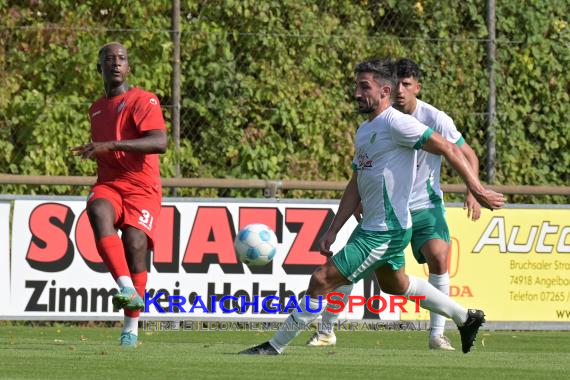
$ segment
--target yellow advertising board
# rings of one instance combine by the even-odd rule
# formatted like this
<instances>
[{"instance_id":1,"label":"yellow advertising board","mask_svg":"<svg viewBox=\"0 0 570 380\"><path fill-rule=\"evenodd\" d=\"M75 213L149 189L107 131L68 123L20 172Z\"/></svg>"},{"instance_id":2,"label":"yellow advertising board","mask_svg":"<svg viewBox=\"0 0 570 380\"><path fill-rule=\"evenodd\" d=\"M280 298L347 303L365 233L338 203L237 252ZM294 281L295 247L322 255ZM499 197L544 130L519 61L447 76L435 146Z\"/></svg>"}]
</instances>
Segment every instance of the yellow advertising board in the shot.
<instances>
[{"instance_id":1,"label":"yellow advertising board","mask_svg":"<svg viewBox=\"0 0 570 380\"><path fill-rule=\"evenodd\" d=\"M452 239L448 267L451 279L450 295L465 307L483 309L489 321L533 321L570 322L570 209L542 208L514 208L495 211L484 210L480 220L473 222L467 218L466 211L461 208L452 207L447 209L447 219ZM409 247L406 253L406 273L427 279L428 272L427 265L418 265ZM402 319L409 318L423 320L429 319L428 311L417 313L402 314Z\"/></svg>"}]
</instances>

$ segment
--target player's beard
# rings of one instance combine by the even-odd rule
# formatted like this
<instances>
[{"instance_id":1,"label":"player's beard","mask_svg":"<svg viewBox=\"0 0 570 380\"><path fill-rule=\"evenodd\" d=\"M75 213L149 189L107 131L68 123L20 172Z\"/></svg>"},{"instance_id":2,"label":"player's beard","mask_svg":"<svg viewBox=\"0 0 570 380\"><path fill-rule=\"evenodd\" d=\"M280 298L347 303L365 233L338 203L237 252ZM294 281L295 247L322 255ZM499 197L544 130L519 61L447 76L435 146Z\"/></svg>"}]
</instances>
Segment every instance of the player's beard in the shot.
<instances>
[{"instance_id":1,"label":"player's beard","mask_svg":"<svg viewBox=\"0 0 570 380\"><path fill-rule=\"evenodd\" d=\"M369 114L373 112L378 106L379 104L379 100L367 101L364 98L362 101L358 101L358 113L363 114Z\"/></svg>"}]
</instances>

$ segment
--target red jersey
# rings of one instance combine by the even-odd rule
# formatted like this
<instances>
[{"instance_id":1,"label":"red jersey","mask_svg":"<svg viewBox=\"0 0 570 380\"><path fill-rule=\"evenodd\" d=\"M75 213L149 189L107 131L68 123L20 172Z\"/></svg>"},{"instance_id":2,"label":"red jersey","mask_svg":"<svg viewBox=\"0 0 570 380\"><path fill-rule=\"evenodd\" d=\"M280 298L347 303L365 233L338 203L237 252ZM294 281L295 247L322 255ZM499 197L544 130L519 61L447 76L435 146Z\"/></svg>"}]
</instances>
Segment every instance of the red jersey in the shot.
<instances>
[{"instance_id":1,"label":"red jersey","mask_svg":"<svg viewBox=\"0 0 570 380\"><path fill-rule=\"evenodd\" d=\"M90 107L89 114L91 122L92 142L99 142L121 140L130 140L142 137L144 132L151 130L166 130L165 124L159 101L154 94L137 88L131 88L127 92L109 99L104 97L99 99ZM160 188L159 154L149 154L119 151L103 153L97 157L98 167L98 182L118 180L124 180L144 187L151 186L156 189Z\"/></svg>"}]
</instances>

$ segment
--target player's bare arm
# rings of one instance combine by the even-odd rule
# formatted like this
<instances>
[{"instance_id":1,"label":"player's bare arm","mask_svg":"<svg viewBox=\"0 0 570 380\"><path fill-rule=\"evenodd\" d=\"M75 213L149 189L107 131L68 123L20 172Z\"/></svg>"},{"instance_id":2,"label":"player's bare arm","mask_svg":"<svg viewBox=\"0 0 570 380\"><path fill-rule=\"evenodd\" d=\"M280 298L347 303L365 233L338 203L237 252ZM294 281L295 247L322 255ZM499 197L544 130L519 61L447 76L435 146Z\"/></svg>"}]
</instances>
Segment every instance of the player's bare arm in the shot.
<instances>
[{"instance_id":1,"label":"player's bare arm","mask_svg":"<svg viewBox=\"0 0 570 380\"><path fill-rule=\"evenodd\" d=\"M462 178L473 195L480 204L489 209L496 209L501 208L504 204L504 198L502 194L493 191L485 188L480 182L478 178L474 173L461 151L459 147L451 143L435 132L434 132L422 147L422 149L430 153L440 155L446 159Z\"/></svg>"},{"instance_id":2,"label":"player's bare arm","mask_svg":"<svg viewBox=\"0 0 570 380\"><path fill-rule=\"evenodd\" d=\"M466 209L468 214L468 218L471 218L474 222L480 218L481 208L479 204L471 192L468 189L466 196L464 204L464 209ZM479 177L479 161L477 156L471 147L466 143L460 146L460 149L471 168L476 176Z\"/></svg>"},{"instance_id":3,"label":"player's bare arm","mask_svg":"<svg viewBox=\"0 0 570 380\"><path fill-rule=\"evenodd\" d=\"M336 239L336 236L338 232L353 213L360 202L360 197L357 185L357 173L354 172L346 187L340 202L338 210L330 226L323 236L320 241L320 250L321 254L328 257L332 256L330 248Z\"/></svg>"},{"instance_id":4,"label":"player's bare arm","mask_svg":"<svg viewBox=\"0 0 570 380\"><path fill-rule=\"evenodd\" d=\"M353 213L353 215L358 223L360 223L362 219L362 211L363 213L362 204L363 203L359 203Z\"/></svg>"},{"instance_id":5,"label":"player's bare arm","mask_svg":"<svg viewBox=\"0 0 570 380\"><path fill-rule=\"evenodd\" d=\"M143 137L136 139L115 141L97 142L93 142L72 148L71 150L77 155L81 156L86 159L94 158L99 154L114 151L120 151L141 153L150 154L156 153L159 154L166 152L167 146L167 138L165 130L151 130L144 133Z\"/></svg>"},{"instance_id":6,"label":"player's bare arm","mask_svg":"<svg viewBox=\"0 0 570 380\"><path fill-rule=\"evenodd\" d=\"M151 130L144 133L143 137L137 139L116 141L114 143L114 151L121 151L143 153L151 154L154 153L161 154L166 152L167 146L167 136L165 130Z\"/></svg>"}]
</instances>

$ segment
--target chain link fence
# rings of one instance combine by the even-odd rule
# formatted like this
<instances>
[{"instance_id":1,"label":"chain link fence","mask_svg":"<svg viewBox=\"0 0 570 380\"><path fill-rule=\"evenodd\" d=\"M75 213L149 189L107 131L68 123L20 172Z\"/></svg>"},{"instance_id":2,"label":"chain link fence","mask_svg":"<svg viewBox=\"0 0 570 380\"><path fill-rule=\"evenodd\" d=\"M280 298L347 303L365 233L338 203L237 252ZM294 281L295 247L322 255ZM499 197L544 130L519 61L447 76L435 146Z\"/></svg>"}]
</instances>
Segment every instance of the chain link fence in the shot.
<instances>
[{"instance_id":1,"label":"chain link fence","mask_svg":"<svg viewBox=\"0 0 570 380\"><path fill-rule=\"evenodd\" d=\"M350 167L352 136L361 118L355 114L351 103L353 68L357 61L372 56L404 56L417 60L425 74L421 98L449 113L479 156L481 177L487 174L488 102L489 95L488 68L482 59L471 61L461 57L487 56L486 6L478 2L457 5L417 1L389 2L369 2L361 10L374 16L358 21L359 15L343 14L341 2L311 1L286 4L287 12L274 4L266 7L224 1L182 2L180 26L172 25L170 0L157 3L149 17L162 16L155 28L118 28L79 24L64 19L60 25L41 21L49 16L41 5L24 10L15 6L3 9L17 18L25 11L29 26L17 22L0 28L0 82L11 96L0 100L0 174L90 175L94 174L94 163L69 159L69 147L89 140L88 106L101 95L102 83L95 69L97 48L110 41L126 41L130 54L131 84L158 93L170 131L179 131L180 147L174 146L162 161L163 177L219 177L224 171L228 177L243 178L242 171L255 177L301 179L346 179ZM265 157L260 151L252 150L251 169L234 157L244 151L232 151L223 145L226 131L229 140L270 145L273 137L284 140L283 146L274 147L278 153ZM318 107L320 113L329 113L339 131L334 137L302 134L298 128L311 128L312 115L306 116L308 107ZM460 12L464 32L438 34L427 15L426 6L439 8L438 12L456 17ZM173 95L172 72L176 69L173 57L173 32L180 29L180 84L180 123L179 128L172 128L171 121L177 109ZM340 154L333 166L343 168L334 176L323 174L325 169L311 157L318 149L306 147L322 144ZM103 20L120 15L116 7L98 8L90 4L93 17ZM495 42L498 50L517 49L521 41L501 40ZM284 160L305 147L308 155L296 156L284 167L270 160ZM231 192L199 190L189 195L235 195ZM452 184L460 181L445 167L443 180ZM344 28L342 34L333 33L343 22L355 25ZM497 125L506 120L500 108L497 112ZM255 161L255 157L269 162L267 168ZM322 26L322 30L304 28L306 24ZM496 70L500 81L506 81L501 70ZM502 155L501 147L497 145L497 160ZM290 109L303 107L296 116ZM336 105L326 101L327 96L336 100ZM334 12L336 17L326 18L327 12ZM299 18L291 18L297 9ZM7 185L3 191L15 190ZM271 133L263 127L271 125Z\"/></svg>"}]
</instances>

